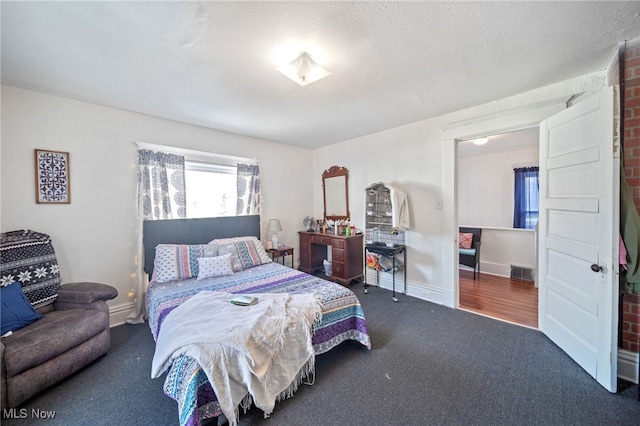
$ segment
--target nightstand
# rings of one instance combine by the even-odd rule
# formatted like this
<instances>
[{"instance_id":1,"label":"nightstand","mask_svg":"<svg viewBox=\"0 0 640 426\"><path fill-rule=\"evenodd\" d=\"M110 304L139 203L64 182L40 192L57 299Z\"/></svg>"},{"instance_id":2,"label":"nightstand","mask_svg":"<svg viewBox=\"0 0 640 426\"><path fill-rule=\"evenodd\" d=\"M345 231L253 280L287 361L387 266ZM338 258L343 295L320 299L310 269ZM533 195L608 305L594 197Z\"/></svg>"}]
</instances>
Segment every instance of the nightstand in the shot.
<instances>
[{"instance_id":1,"label":"nightstand","mask_svg":"<svg viewBox=\"0 0 640 426\"><path fill-rule=\"evenodd\" d=\"M267 249L266 251L271 257L274 261L279 258L282 258L282 264L285 265L285 257L289 255L291 256L291 268L295 267L294 266L294 260L293 256L294 250L293 248L284 246L280 246L279 248L275 249Z\"/></svg>"}]
</instances>

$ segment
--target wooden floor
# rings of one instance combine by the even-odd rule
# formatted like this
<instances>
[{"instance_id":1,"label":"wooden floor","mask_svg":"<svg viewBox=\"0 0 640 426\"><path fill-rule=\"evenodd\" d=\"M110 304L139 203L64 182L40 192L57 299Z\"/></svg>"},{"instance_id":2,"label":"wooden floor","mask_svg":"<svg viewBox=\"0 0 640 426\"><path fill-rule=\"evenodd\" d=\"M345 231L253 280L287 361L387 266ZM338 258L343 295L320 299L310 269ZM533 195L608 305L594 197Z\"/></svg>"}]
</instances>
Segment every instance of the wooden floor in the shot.
<instances>
[{"instance_id":1,"label":"wooden floor","mask_svg":"<svg viewBox=\"0 0 640 426\"><path fill-rule=\"evenodd\" d=\"M538 290L532 282L512 279L486 274L476 275L476 280L473 279L473 272L461 269L459 277L459 288L460 292L459 299L461 309L477 313L490 317L503 320L532 328L538 328Z\"/></svg>"}]
</instances>

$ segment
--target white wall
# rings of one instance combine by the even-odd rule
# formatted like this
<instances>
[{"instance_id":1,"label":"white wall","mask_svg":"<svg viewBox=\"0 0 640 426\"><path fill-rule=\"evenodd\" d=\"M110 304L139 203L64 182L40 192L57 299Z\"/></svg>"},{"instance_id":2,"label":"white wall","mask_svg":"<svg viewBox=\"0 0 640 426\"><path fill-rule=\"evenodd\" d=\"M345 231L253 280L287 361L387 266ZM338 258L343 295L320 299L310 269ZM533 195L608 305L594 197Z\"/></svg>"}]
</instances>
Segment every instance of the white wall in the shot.
<instances>
[{"instance_id":1,"label":"white wall","mask_svg":"<svg viewBox=\"0 0 640 426\"><path fill-rule=\"evenodd\" d=\"M467 138L513 130L531 125L531 117L538 117L543 110L546 115L548 109L542 106L549 104L557 105L580 93L595 93L606 86L603 72L583 76L483 105L425 120L318 149L314 153L314 213L320 216L322 211L321 172L335 164L349 168L349 186L351 215L360 227L364 222L364 189L373 182L390 182L407 192L409 198L411 229L406 233L408 294L454 307L457 303L457 244L456 161L455 138L463 135ZM382 287L390 288L389 274L382 273ZM442 202L443 208L437 208Z\"/></svg>"},{"instance_id":2,"label":"white wall","mask_svg":"<svg viewBox=\"0 0 640 426\"><path fill-rule=\"evenodd\" d=\"M510 269L511 265L526 267L536 270L536 234L534 230L502 228L485 228L482 229L480 265L480 270L484 273L509 277L510 275Z\"/></svg>"},{"instance_id":3,"label":"white wall","mask_svg":"<svg viewBox=\"0 0 640 426\"><path fill-rule=\"evenodd\" d=\"M109 302L113 320L115 312L119 322L128 312L135 298L128 293L136 287L136 148L134 141L168 145L223 154L255 158L259 161L261 169L263 204L263 236L268 218L281 218L283 230L280 234L281 242L298 247L297 231L302 229L302 218L312 210L312 194L309 190L312 184L311 151L304 149L236 135L125 111L9 87L2 85L1 207L0 230L31 229L51 234L61 268L63 283L75 281L95 281L111 284L119 290L119 297ZM35 203L34 187L34 147L70 152L71 205L44 205Z\"/></svg>"},{"instance_id":4,"label":"white wall","mask_svg":"<svg viewBox=\"0 0 640 426\"><path fill-rule=\"evenodd\" d=\"M458 157L458 219L460 226L478 227L483 228L482 235L480 271L487 273L505 276L510 276L510 265L526 266L535 269L536 259L535 246L535 233L531 230L513 229L513 208L514 178L513 169L517 167L539 165L538 148L529 148L467 157Z\"/></svg>"},{"instance_id":5,"label":"white wall","mask_svg":"<svg viewBox=\"0 0 640 426\"><path fill-rule=\"evenodd\" d=\"M539 165L538 148L529 148L510 151L499 152L491 154L463 157L458 158L458 217L460 225L509 228L513 227L514 174L513 169L517 167Z\"/></svg>"},{"instance_id":6,"label":"white wall","mask_svg":"<svg viewBox=\"0 0 640 426\"><path fill-rule=\"evenodd\" d=\"M63 98L2 86L2 120L0 229L4 231L28 228L52 234L61 267L63 282L88 280L113 284L121 294L110 305L113 312L126 315L135 298L128 293L136 287L135 141L169 145L224 154L256 158L260 161L263 192L263 230L269 218L280 218L284 229L279 240L298 249L297 230L302 230L302 217L311 214L321 218L323 212L321 173L332 165L346 166L350 172L349 184L351 217L361 228L364 222L364 189L374 181L392 183L408 193L412 227L407 233L409 294L453 306L455 297L457 219L455 197L455 152L453 141L445 140L444 130L461 121L535 104L560 97L567 99L574 94L597 90L605 84L600 72L477 107L413 123L312 151ZM67 205L35 205L34 191L33 148L41 148L70 152L72 204ZM442 200L444 209L437 208Z\"/></svg>"},{"instance_id":7,"label":"white wall","mask_svg":"<svg viewBox=\"0 0 640 426\"><path fill-rule=\"evenodd\" d=\"M351 218L358 228L364 228L365 218L365 190L370 184L378 182L390 183L409 194L409 203L411 230L405 233L406 243L410 250L408 254L408 277L419 283L427 283L442 282L442 269L437 266L441 261L440 246L432 243L442 238L442 210L435 210L436 201L441 198L442 160L441 142L443 121L439 118L411 124L316 150L314 154L314 197L316 214L322 215L322 196L321 175L323 170L335 165L346 167L349 171L349 189Z\"/></svg>"}]
</instances>

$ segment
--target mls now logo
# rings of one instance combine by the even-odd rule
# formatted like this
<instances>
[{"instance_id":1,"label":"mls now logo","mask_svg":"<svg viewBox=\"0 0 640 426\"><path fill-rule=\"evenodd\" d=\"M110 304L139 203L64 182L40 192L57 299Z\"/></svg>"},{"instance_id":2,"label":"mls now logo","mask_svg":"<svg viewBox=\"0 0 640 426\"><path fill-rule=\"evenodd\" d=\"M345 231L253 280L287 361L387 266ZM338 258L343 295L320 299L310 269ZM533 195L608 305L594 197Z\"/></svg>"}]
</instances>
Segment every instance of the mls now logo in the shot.
<instances>
[{"instance_id":1,"label":"mls now logo","mask_svg":"<svg viewBox=\"0 0 640 426\"><path fill-rule=\"evenodd\" d=\"M25 408L20 409L14 408L9 409L2 409L2 417L6 419L25 419L29 418L36 419L53 419L57 413L54 411L43 410L37 409L33 409L29 410Z\"/></svg>"}]
</instances>

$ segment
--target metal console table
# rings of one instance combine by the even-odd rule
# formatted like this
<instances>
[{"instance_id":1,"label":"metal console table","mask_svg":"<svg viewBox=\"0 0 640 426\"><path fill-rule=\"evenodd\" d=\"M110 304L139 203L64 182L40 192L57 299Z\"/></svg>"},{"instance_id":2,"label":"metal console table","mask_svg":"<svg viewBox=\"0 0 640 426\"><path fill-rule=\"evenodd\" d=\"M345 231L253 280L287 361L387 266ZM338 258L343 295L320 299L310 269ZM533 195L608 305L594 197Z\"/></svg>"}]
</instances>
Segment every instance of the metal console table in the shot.
<instances>
[{"instance_id":1,"label":"metal console table","mask_svg":"<svg viewBox=\"0 0 640 426\"><path fill-rule=\"evenodd\" d=\"M396 244L392 246L389 246L384 243L373 243L365 245L365 259L366 257L366 252L374 253L380 255L386 256L392 259L393 264L392 273L392 297L394 302L398 302L395 292L396 257L400 254L403 254L404 258L403 267L404 285L403 294L406 294L406 246L404 245ZM364 292L367 293L369 284L366 281L366 276L365 274ZM376 268L376 281L379 282L379 270Z\"/></svg>"}]
</instances>

